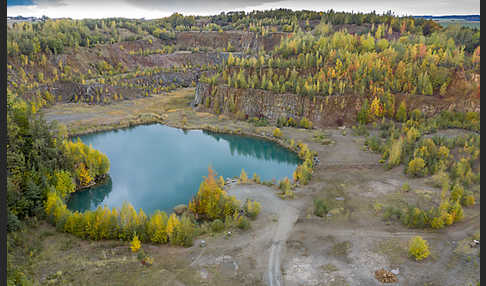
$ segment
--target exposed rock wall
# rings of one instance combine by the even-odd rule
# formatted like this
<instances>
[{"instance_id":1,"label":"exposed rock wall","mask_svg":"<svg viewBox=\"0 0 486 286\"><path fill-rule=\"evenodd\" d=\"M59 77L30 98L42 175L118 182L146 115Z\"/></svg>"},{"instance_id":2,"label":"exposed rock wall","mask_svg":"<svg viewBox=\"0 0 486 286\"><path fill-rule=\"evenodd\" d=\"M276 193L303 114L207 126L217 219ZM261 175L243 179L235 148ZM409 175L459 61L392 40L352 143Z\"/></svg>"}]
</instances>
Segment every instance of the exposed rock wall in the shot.
<instances>
[{"instance_id":1,"label":"exposed rock wall","mask_svg":"<svg viewBox=\"0 0 486 286\"><path fill-rule=\"evenodd\" d=\"M203 31L187 31L185 32L180 32L176 33L176 44L187 49L199 47L199 48L203 47L215 49L227 47L229 42L236 52L237 51L251 50L256 51L261 48L268 50L273 49L275 45L278 45L282 36L288 36L288 33L278 32L267 33L264 37L257 33L238 31L215 32Z\"/></svg>"},{"instance_id":2,"label":"exposed rock wall","mask_svg":"<svg viewBox=\"0 0 486 286\"><path fill-rule=\"evenodd\" d=\"M262 117L272 122L276 122L281 117L291 117L299 119L305 116L318 126L333 126L341 122L345 124L355 123L358 111L366 98L353 94L345 95L306 97L293 94L275 94L269 91L257 89L238 89L229 87L225 85L211 86L199 82L196 91L196 96L193 104L197 109L220 113L234 113L238 111L249 117ZM409 110L418 108L429 117L443 110L468 111L480 112L480 104L478 99L472 98L445 98L441 99L433 96L425 96L395 95L396 110L403 99L405 101Z\"/></svg>"}]
</instances>

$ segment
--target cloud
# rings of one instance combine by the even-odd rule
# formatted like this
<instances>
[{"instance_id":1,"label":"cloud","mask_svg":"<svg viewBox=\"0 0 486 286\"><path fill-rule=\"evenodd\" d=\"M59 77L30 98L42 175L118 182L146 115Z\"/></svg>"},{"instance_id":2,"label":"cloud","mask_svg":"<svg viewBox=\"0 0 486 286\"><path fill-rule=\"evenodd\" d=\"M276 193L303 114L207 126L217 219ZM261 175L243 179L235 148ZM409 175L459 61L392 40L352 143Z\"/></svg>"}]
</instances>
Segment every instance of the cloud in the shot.
<instances>
[{"instance_id":1,"label":"cloud","mask_svg":"<svg viewBox=\"0 0 486 286\"><path fill-rule=\"evenodd\" d=\"M223 11L246 11L285 8L296 10L309 10L326 11L331 9L335 11L358 12L370 12L374 10L379 14L390 10L396 15L439 15L462 14L480 14L480 0L465 0L461 1L451 0L431 0L427 1L419 0L389 0L385 2L378 0L370 0L366 1L358 0L248 0L244 1L230 0L199 0L181 0L175 1L153 0L87 0L81 1L77 0L9 0L7 11L7 16L40 16L45 15L52 18L65 17L78 18L102 18L111 17L144 18L148 19L165 17L177 12L187 15L211 15L218 14ZM11 6L15 2L27 3L33 1L34 5L22 6Z\"/></svg>"},{"instance_id":2,"label":"cloud","mask_svg":"<svg viewBox=\"0 0 486 286\"><path fill-rule=\"evenodd\" d=\"M231 0L227 1L217 0L207 0L205 1L193 0L163 1L157 0L125 0L135 6L151 9L156 9L165 11L193 13L202 13L206 14L210 11L213 12L237 10L240 9L257 6L269 3L275 3L280 1L278 0L249 0L243 1Z\"/></svg>"}]
</instances>

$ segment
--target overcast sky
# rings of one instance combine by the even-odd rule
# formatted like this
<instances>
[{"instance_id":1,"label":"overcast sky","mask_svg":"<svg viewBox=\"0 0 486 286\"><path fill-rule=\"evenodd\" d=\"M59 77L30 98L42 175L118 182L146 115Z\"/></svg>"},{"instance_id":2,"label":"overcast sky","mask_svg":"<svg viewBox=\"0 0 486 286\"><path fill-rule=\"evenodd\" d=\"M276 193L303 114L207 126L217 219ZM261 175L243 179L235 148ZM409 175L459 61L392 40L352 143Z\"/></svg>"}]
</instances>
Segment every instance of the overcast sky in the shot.
<instances>
[{"instance_id":1,"label":"overcast sky","mask_svg":"<svg viewBox=\"0 0 486 286\"><path fill-rule=\"evenodd\" d=\"M283 0L225 0L210 0L206 1L200 0L115 0L7 0L7 16L33 16L40 17L44 15L53 18L64 17L77 18L102 18L111 17L144 18L148 19L168 16L177 11L185 15L209 15L218 14L223 11L230 11L243 10L249 12L253 10L262 10L282 8L289 8L295 10L305 9L310 10L325 11L332 9L336 11L357 12L370 12L375 10L378 14L390 10L396 15L449 15L480 14L480 0L389 0L385 1L379 0Z\"/></svg>"}]
</instances>

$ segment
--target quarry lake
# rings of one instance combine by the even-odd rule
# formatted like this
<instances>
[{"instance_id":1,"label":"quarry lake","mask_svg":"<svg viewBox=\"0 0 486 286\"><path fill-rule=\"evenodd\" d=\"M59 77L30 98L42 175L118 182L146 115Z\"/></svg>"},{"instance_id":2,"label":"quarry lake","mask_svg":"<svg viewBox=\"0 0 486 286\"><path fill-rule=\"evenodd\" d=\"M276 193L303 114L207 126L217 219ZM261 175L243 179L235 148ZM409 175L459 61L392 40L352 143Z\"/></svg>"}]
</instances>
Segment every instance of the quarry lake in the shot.
<instances>
[{"instance_id":1,"label":"quarry lake","mask_svg":"<svg viewBox=\"0 0 486 286\"><path fill-rule=\"evenodd\" d=\"M198 130L184 130L157 124L133 127L133 128L84 135L79 137L85 143L106 154L110 161L110 180L104 185L74 193L68 201L68 209L81 211L92 210L105 205L120 208L125 201L131 203L136 210L143 209L145 213L149 214L158 209L171 212L173 207L179 204L188 204L189 200L196 194L203 177L207 175L209 166L224 178L239 176L243 168L250 178L257 172L262 181L275 179L292 178L292 174L300 160L296 154L270 141L251 137L216 133Z\"/></svg>"}]
</instances>

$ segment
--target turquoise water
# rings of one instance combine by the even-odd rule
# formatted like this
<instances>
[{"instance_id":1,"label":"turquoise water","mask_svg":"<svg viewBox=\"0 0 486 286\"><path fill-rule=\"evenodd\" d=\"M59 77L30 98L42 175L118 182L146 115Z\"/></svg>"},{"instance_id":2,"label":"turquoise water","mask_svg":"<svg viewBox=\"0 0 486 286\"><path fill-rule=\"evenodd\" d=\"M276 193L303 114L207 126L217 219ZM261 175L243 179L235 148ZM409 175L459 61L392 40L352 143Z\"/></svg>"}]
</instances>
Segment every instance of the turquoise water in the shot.
<instances>
[{"instance_id":1,"label":"turquoise water","mask_svg":"<svg viewBox=\"0 0 486 286\"><path fill-rule=\"evenodd\" d=\"M68 202L68 209L80 211L93 210L98 206L121 207L124 201L130 202L138 211L141 207L145 213L150 214L157 209L169 212L178 204L188 204L192 196L196 194L203 177L207 175L209 166L224 178L238 176L243 168L250 178L255 172L264 180L281 179L286 176L290 178L300 160L296 154L270 141L251 137L216 133L198 130L187 131L158 124L155 124L80 136L81 140L107 155L111 163L110 172L111 178L107 184L73 194Z\"/></svg>"}]
</instances>

